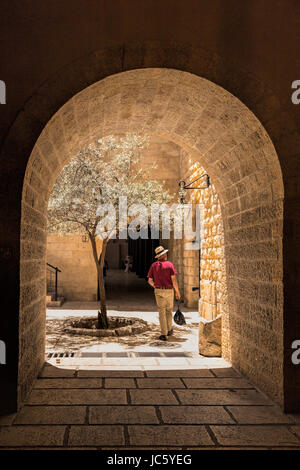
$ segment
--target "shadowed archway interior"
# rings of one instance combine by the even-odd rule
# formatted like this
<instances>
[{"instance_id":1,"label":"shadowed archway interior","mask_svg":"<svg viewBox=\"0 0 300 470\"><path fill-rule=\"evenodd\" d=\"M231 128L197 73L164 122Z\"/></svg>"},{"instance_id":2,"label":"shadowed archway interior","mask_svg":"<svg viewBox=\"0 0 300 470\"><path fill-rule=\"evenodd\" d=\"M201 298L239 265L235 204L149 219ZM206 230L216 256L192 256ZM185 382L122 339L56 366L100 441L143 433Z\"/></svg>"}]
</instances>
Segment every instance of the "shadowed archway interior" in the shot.
<instances>
[{"instance_id":1,"label":"shadowed archway interior","mask_svg":"<svg viewBox=\"0 0 300 470\"><path fill-rule=\"evenodd\" d=\"M160 136L181 146L191 158L192 163L198 161L209 173L219 197L223 217L228 297L227 311L223 315L224 357L277 402L283 404L283 310L282 253L283 186L281 171L277 155L268 134L253 113L239 100L224 89L205 79L189 73L171 69L138 69L110 76L90 86L74 96L51 118L39 137L29 159L23 185L21 232L20 296L19 384L18 392L20 404L29 392L32 382L44 363L45 309L46 218L49 193L56 178L63 167L78 150L98 138L111 134L129 132L145 133Z\"/></svg>"}]
</instances>

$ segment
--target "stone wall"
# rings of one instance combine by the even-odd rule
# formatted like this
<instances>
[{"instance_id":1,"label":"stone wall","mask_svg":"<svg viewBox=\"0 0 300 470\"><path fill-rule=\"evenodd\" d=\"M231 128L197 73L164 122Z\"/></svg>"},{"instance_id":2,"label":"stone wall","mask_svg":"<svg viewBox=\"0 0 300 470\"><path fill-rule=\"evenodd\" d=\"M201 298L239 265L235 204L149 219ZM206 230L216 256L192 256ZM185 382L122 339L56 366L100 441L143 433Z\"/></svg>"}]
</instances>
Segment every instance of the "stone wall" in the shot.
<instances>
[{"instance_id":1,"label":"stone wall","mask_svg":"<svg viewBox=\"0 0 300 470\"><path fill-rule=\"evenodd\" d=\"M81 301L93 301L97 300L97 273L90 242L86 236L80 235L74 235L62 236L55 234L49 234L47 238L47 262L52 265L58 267L62 272L58 274L58 279L59 295L62 295L66 300ZM101 240L97 240L98 250L101 250ZM86 243L82 240L86 238Z\"/></svg>"},{"instance_id":2,"label":"stone wall","mask_svg":"<svg viewBox=\"0 0 300 470\"><path fill-rule=\"evenodd\" d=\"M209 79L172 69L171 63L166 59L163 69L144 68L114 75L94 84L67 101L67 97L85 86L76 82L78 73L68 75L75 87L58 88L58 84L63 83L61 70L57 80L50 81L51 89L62 92L60 99L54 102L57 110L62 102L66 103L51 119L41 134L34 126L38 119L29 112L35 100L43 96L43 88L27 102L25 111L19 115L4 144L4 153L11 165L15 155L27 162L27 153L35 145L27 166L23 187L23 207L34 209L27 216L23 214L21 236L21 265L24 257L24 247L34 239L37 231L28 233L27 226L32 223L29 217L36 217L36 222L44 217L46 208L43 204L45 194L43 186L47 189L65 163L83 145L99 134L143 130L152 134L163 135L190 152L210 174L221 202L224 225L225 249L227 263L228 301L230 309L230 346L233 364L277 401L283 404L283 326L293 324L293 309L285 313L283 325L282 259L282 216L283 183L279 161L274 146L263 126L242 102L250 90L258 90L247 74L241 82L237 70L233 69L236 82L242 83L242 91L229 86L230 78L226 62L214 62L216 75L207 72L207 59L195 73L203 75ZM4 178L2 191L8 190L12 197L20 197L19 189L15 187L15 178L20 170L10 166ZM43 295L39 291L32 292L31 281L21 286L25 295L30 297L25 306L29 308ZM20 305L19 326L26 322L24 305ZM29 361L31 356L25 344L18 353ZM253 102L245 100L257 116L261 116ZM195 56L182 49L182 56L192 61ZM19 220L19 198L15 205L15 220ZM18 256L19 237L13 246ZM39 122L46 123L45 114L41 113ZM100 67L100 56L96 56L95 67ZM156 51L161 52L161 48L152 48L151 58ZM11 225L10 233L19 234L19 227L15 231ZM33 321L30 325L30 333L35 332ZM39 335L35 346L40 351ZM161 60L159 55L159 61L150 63L157 67ZM44 175L51 167L50 178ZM286 362L290 359L286 345ZM29 383L34 374L26 376ZM185 70L196 70L189 67L185 64ZM42 253L35 259L41 261ZM45 103L46 115L50 114ZM224 76L217 75L221 69ZM42 238L45 230L40 228ZM178 62L175 69L181 69ZM285 256L287 247L285 239Z\"/></svg>"},{"instance_id":3,"label":"stone wall","mask_svg":"<svg viewBox=\"0 0 300 470\"><path fill-rule=\"evenodd\" d=\"M227 297L226 274L224 244L224 234L220 202L213 183L208 188L201 190L186 190L186 197L187 202L200 205L200 271L199 268L198 250L184 250L185 297L188 306L195 306L199 296L199 311L200 315L207 320L211 320L224 313L225 307L227 303ZM198 162L193 162L187 152L182 151L182 158L181 165L183 177L187 184L207 172ZM205 178L192 185L198 187L204 186ZM197 287L199 282L200 276L200 291L192 291L192 287Z\"/></svg>"}]
</instances>

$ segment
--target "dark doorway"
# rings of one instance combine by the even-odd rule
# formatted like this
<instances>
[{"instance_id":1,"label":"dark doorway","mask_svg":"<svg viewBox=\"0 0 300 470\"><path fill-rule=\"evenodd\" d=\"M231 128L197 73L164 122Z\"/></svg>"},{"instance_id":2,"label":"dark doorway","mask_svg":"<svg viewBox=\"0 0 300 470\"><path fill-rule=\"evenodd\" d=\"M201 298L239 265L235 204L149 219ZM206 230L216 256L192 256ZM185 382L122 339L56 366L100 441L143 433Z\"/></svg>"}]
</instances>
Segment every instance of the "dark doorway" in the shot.
<instances>
[{"instance_id":1,"label":"dark doorway","mask_svg":"<svg viewBox=\"0 0 300 470\"><path fill-rule=\"evenodd\" d=\"M148 239L143 239L139 238L136 240L129 238L126 240L111 240L108 245L105 260L106 261L105 276L106 293L109 308L113 308L115 304L131 305L136 307L140 304L147 309L147 305L152 308L154 298L152 289L147 282L147 274L151 264L154 260L154 249L161 243L156 239L151 239L151 232L149 227L148 232ZM125 259L130 256L132 261L130 271L125 273ZM98 287L97 299L100 301L99 286Z\"/></svg>"},{"instance_id":2,"label":"dark doorway","mask_svg":"<svg viewBox=\"0 0 300 470\"><path fill-rule=\"evenodd\" d=\"M154 260L154 251L155 247L159 245L159 240L151 239L150 236L150 231L149 229L148 239L142 239L140 238L136 240L128 239L128 255L132 256L133 262L132 271L135 272L138 277L142 278L147 279L147 274L151 264Z\"/></svg>"}]
</instances>

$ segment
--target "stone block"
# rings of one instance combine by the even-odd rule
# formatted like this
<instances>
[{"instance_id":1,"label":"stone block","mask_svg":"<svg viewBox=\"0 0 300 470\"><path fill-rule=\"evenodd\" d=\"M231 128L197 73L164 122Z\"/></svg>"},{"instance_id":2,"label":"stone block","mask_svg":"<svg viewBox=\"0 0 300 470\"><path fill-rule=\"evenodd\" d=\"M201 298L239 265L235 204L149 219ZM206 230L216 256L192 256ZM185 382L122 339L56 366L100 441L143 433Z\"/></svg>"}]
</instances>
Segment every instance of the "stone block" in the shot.
<instances>
[{"instance_id":1,"label":"stone block","mask_svg":"<svg viewBox=\"0 0 300 470\"><path fill-rule=\"evenodd\" d=\"M294 422L292 418L286 414L281 411L277 406L231 406L233 407L228 407L228 409L238 423L245 424L290 424Z\"/></svg>"},{"instance_id":2,"label":"stone block","mask_svg":"<svg viewBox=\"0 0 300 470\"><path fill-rule=\"evenodd\" d=\"M19 412L15 421L15 424L45 425L48 424L54 425L57 424L85 424L86 406L24 406Z\"/></svg>"},{"instance_id":3,"label":"stone block","mask_svg":"<svg viewBox=\"0 0 300 470\"><path fill-rule=\"evenodd\" d=\"M298 424L297 426L293 426L290 428L292 431L292 432L296 433L299 438L299 442L300 440L300 427ZM298 414L298 418L297 422L300 422L299 420L299 416Z\"/></svg>"},{"instance_id":4,"label":"stone block","mask_svg":"<svg viewBox=\"0 0 300 470\"><path fill-rule=\"evenodd\" d=\"M128 429L130 441L130 445L145 446L179 446L181 447L190 445L194 446L199 445L215 445L204 426L180 426L182 425L174 426L164 426L129 426Z\"/></svg>"},{"instance_id":5,"label":"stone block","mask_svg":"<svg viewBox=\"0 0 300 470\"><path fill-rule=\"evenodd\" d=\"M11 425L16 417L16 413L11 413L13 414L4 415L0 416L0 426Z\"/></svg>"},{"instance_id":6,"label":"stone block","mask_svg":"<svg viewBox=\"0 0 300 470\"><path fill-rule=\"evenodd\" d=\"M159 408L162 416L163 422L169 424L234 424L233 420L222 406L160 406Z\"/></svg>"},{"instance_id":7,"label":"stone block","mask_svg":"<svg viewBox=\"0 0 300 470\"><path fill-rule=\"evenodd\" d=\"M146 371L147 378L148 377L183 377L214 377L213 373L210 370L206 369L187 369L183 370L150 370Z\"/></svg>"},{"instance_id":8,"label":"stone block","mask_svg":"<svg viewBox=\"0 0 300 470\"><path fill-rule=\"evenodd\" d=\"M255 390L232 389L230 390L209 390L211 391L203 390L190 389L188 390L177 390L176 392L181 403L185 405L260 405L271 405L272 403L263 395Z\"/></svg>"},{"instance_id":9,"label":"stone block","mask_svg":"<svg viewBox=\"0 0 300 470\"><path fill-rule=\"evenodd\" d=\"M89 423L92 424L157 424L159 423L154 406L118 406L110 405L108 406L94 406L90 407L89 416Z\"/></svg>"},{"instance_id":10,"label":"stone block","mask_svg":"<svg viewBox=\"0 0 300 470\"><path fill-rule=\"evenodd\" d=\"M107 388L118 388L116 389L123 388L136 388L136 386L135 382L133 378L105 378L105 383L104 387Z\"/></svg>"},{"instance_id":11,"label":"stone block","mask_svg":"<svg viewBox=\"0 0 300 470\"><path fill-rule=\"evenodd\" d=\"M142 379L137 379L138 387L139 388L151 388L156 389L185 388L185 387L180 378L144 378Z\"/></svg>"},{"instance_id":12,"label":"stone block","mask_svg":"<svg viewBox=\"0 0 300 470\"><path fill-rule=\"evenodd\" d=\"M127 404L126 391L124 390L90 390L86 389L84 390L80 389L72 390L63 389L41 390L34 389L31 393L27 402L28 404L35 405L81 405L120 404Z\"/></svg>"},{"instance_id":13,"label":"stone block","mask_svg":"<svg viewBox=\"0 0 300 470\"><path fill-rule=\"evenodd\" d=\"M95 388L102 388L102 383L101 379L95 378L90 378L86 379L82 378L60 378L54 379L56 378L47 379L41 378L36 381L34 385L34 389L70 389L75 388L73 389L82 388L86 389Z\"/></svg>"},{"instance_id":14,"label":"stone block","mask_svg":"<svg viewBox=\"0 0 300 470\"><path fill-rule=\"evenodd\" d=\"M44 367L39 376L39 377L44 378L66 377L74 377L75 375L76 370L74 369L65 369L56 367L51 365L47 363Z\"/></svg>"},{"instance_id":15,"label":"stone block","mask_svg":"<svg viewBox=\"0 0 300 470\"><path fill-rule=\"evenodd\" d=\"M220 368L210 369L212 373L218 377L228 378L241 377L241 374L231 367L222 368L224 367Z\"/></svg>"},{"instance_id":16,"label":"stone block","mask_svg":"<svg viewBox=\"0 0 300 470\"><path fill-rule=\"evenodd\" d=\"M62 446L65 432L65 426L27 426L19 425L21 426L0 427L0 447L24 447L47 446L47 447L54 446Z\"/></svg>"},{"instance_id":17,"label":"stone block","mask_svg":"<svg viewBox=\"0 0 300 470\"><path fill-rule=\"evenodd\" d=\"M126 378L129 377L144 377L144 372L140 370L79 370L78 374L80 378L81 377L122 377Z\"/></svg>"},{"instance_id":18,"label":"stone block","mask_svg":"<svg viewBox=\"0 0 300 470\"><path fill-rule=\"evenodd\" d=\"M204 298L201 298L199 302L199 311L200 315L204 320L208 321L212 321L217 315L217 304L213 304L205 301Z\"/></svg>"},{"instance_id":19,"label":"stone block","mask_svg":"<svg viewBox=\"0 0 300 470\"><path fill-rule=\"evenodd\" d=\"M130 390L131 402L136 405L166 405L171 404L169 405L174 405L178 404L178 402L171 390L154 390L156 389L141 390L135 389L137 390Z\"/></svg>"},{"instance_id":20,"label":"stone block","mask_svg":"<svg viewBox=\"0 0 300 470\"><path fill-rule=\"evenodd\" d=\"M199 353L202 355L211 357L221 357L222 353L221 346L221 331L222 319L221 315L210 322L206 322L205 320L201 320L199 324Z\"/></svg>"},{"instance_id":21,"label":"stone block","mask_svg":"<svg viewBox=\"0 0 300 470\"><path fill-rule=\"evenodd\" d=\"M69 446L74 446L78 447L83 446L102 446L107 445L111 446L124 445L125 441L124 431L122 426L111 426L107 425L103 426L93 425L95 426L71 426L68 443Z\"/></svg>"},{"instance_id":22,"label":"stone block","mask_svg":"<svg viewBox=\"0 0 300 470\"><path fill-rule=\"evenodd\" d=\"M212 426L211 429L216 437L217 441L222 445L231 446L275 446L296 446L300 447L300 440L285 426L263 426L265 425L255 426L248 425L242 426L236 425L234 426Z\"/></svg>"},{"instance_id":23,"label":"stone block","mask_svg":"<svg viewBox=\"0 0 300 470\"><path fill-rule=\"evenodd\" d=\"M211 379L199 378L186 378L182 380L188 388L205 389L226 389L230 388L239 389L239 388L244 389L249 389L254 388L249 382L244 379L240 378L215 378Z\"/></svg>"}]
</instances>

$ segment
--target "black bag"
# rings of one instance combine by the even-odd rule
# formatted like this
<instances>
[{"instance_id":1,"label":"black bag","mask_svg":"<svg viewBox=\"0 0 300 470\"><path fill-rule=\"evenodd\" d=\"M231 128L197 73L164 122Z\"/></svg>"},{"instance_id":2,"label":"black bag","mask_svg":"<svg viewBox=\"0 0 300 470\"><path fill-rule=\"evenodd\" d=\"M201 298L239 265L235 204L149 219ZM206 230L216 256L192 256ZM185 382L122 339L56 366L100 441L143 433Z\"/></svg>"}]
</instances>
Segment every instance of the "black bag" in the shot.
<instances>
[{"instance_id":1,"label":"black bag","mask_svg":"<svg viewBox=\"0 0 300 470\"><path fill-rule=\"evenodd\" d=\"M178 300L177 303L177 309L174 315L174 322L180 326L186 324L185 318L183 314L180 309L180 300Z\"/></svg>"}]
</instances>

